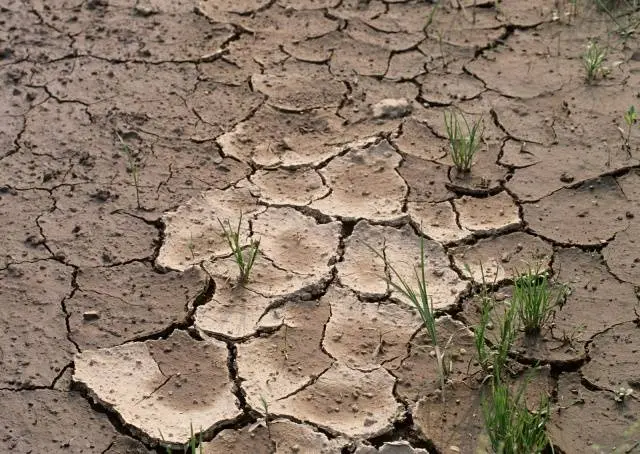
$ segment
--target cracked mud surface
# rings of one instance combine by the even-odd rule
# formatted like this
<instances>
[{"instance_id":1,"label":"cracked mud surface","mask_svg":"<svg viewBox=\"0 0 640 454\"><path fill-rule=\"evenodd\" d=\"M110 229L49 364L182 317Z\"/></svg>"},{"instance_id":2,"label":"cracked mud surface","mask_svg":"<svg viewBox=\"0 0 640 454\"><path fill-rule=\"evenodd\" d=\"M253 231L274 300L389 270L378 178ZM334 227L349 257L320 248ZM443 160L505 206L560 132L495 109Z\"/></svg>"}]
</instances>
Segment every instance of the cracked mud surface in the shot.
<instances>
[{"instance_id":1,"label":"cracked mud surface","mask_svg":"<svg viewBox=\"0 0 640 454\"><path fill-rule=\"evenodd\" d=\"M625 445L639 453L640 335L640 131L635 127L625 148L622 115L640 90L638 37L612 38L610 17L586 6L575 16L554 1L444 2L438 6L418 0L77 0L7 0L0 8L0 412L0 452L141 454L162 453L161 439L177 447L188 439L191 426L203 435L205 453L474 453L482 435L480 370L474 358L472 329L478 318L477 294L484 275L498 299L509 298L516 272L534 261L572 291L535 342L520 335L514 354L522 380L533 363L543 365L526 398L547 394L553 399L549 432L557 453L579 453ZM403 276L412 277L423 234L429 294L440 315L436 328L454 369L442 404L431 348L412 305L382 278L390 272L373 247ZM457 174L449 156L443 113L453 106L484 125L484 137L470 174ZM219 220L237 224L242 213L240 243L260 239L260 251L247 284L236 285L237 270ZM610 76L593 84L584 83L581 55L589 38L608 40ZM635 392L621 404L613 399L622 386Z\"/></svg>"}]
</instances>

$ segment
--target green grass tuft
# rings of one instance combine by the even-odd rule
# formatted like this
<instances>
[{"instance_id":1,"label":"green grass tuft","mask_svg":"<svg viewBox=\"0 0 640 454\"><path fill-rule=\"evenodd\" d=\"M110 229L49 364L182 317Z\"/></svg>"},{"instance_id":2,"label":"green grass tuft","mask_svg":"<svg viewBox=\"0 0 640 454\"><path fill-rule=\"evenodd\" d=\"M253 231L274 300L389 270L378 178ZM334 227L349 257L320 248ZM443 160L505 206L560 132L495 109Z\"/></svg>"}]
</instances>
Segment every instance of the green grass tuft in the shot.
<instances>
[{"instance_id":1,"label":"green grass tuft","mask_svg":"<svg viewBox=\"0 0 640 454\"><path fill-rule=\"evenodd\" d=\"M469 172L473 164L473 159L479 147L483 132L483 128L481 128L482 118L476 121L470 126L464 114L451 111L444 112L444 120L449 142L451 158L458 172Z\"/></svg>"},{"instance_id":2,"label":"green grass tuft","mask_svg":"<svg viewBox=\"0 0 640 454\"><path fill-rule=\"evenodd\" d=\"M245 251L241 245L240 240L242 221L242 213L240 213L238 224L236 228L232 228L229 220L225 220L224 224L219 218L218 221L223 231L233 255L235 261L238 267L239 273L238 281L241 285L247 282L259 251L260 240L251 239L249 244Z\"/></svg>"}]
</instances>

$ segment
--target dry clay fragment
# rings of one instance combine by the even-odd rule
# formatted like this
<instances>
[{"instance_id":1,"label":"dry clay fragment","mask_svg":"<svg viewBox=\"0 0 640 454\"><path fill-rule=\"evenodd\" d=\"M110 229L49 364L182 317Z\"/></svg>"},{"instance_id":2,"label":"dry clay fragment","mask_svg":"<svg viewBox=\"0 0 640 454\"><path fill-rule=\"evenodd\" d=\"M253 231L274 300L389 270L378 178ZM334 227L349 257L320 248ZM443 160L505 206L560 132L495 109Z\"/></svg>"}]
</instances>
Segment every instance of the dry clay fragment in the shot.
<instances>
[{"instance_id":1,"label":"dry clay fragment","mask_svg":"<svg viewBox=\"0 0 640 454\"><path fill-rule=\"evenodd\" d=\"M0 299L2 306L0 319L0 388L5 389L51 386L62 370L71 360L75 349L68 340L64 314L61 303L72 291L72 269L54 261L42 261L9 266L0 272Z\"/></svg>"},{"instance_id":2,"label":"dry clay fragment","mask_svg":"<svg viewBox=\"0 0 640 454\"><path fill-rule=\"evenodd\" d=\"M267 103L277 108L289 111L302 111L317 108L339 107L343 94L346 89L344 84L326 72L320 72L316 69L317 65L309 65L305 66L301 64L296 67L288 68L286 72L274 74L270 73L264 74L252 74L252 84L254 89L268 96Z\"/></svg>"},{"instance_id":3,"label":"dry clay fragment","mask_svg":"<svg viewBox=\"0 0 640 454\"><path fill-rule=\"evenodd\" d=\"M415 286L415 271L420 262L420 239L413 231L410 226L406 225L399 229L386 226L369 225L366 221L361 221L356 226L347 244L343 261L338 265L340 281L356 291L371 295L382 295L386 293L387 287L384 276L384 264L381 258L366 245L369 245L381 255L384 249L385 257L401 278ZM425 258L425 273L430 297L435 308L444 309L454 304L459 295L467 288L467 283L461 280L455 272L450 268L448 259L441 245L431 240L424 240ZM391 295L412 307L411 303L394 290ZM398 276L391 273L392 280L398 284ZM367 278L360 278L363 274Z\"/></svg>"},{"instance_id":4,"label":"dry clay fragment","mask_svg":"<svg viewBox=\"0 0 640 454\"><path fill-rule=\"evenodd\" d=\"M341 451L346 442L340 439L329 440L326 435L316 431L311 427L305 424L300 424L284 419L277 419L269 422L269 427L263 422L259 422L254 425L238 430L226 429L221 432L210 442L203 443L204 453L253 454L289 454L299 452L305 452L321 454L333 454Z\"/></svg>"},{"instance_id":5,"label":"dry clay fragment","mask_svg":"<svg viewBox=\"0 0 640 454\"><path fill-rule=\"evenodd\" d=\"M472 232L462 228L458 225L456 213L453 207L452 202L446 201L438 203L420 202L415 202L409 201L407 204L407 211L413 221L424 235L436 241L443 243L455 242L473 235Z\"/></svg>"},{"instance_id":6,"label":"dry clay fragment","mask_svg":"<svg viewBox=\"0 0 640 454\"><path fill-rule=\"evenodd\" d=\"M330 432L341 434L354 438L370 438L390 431L393 427L393 423L403 411L403 406L394 399L393 390L395 379L381 367L368 373L357 371L339 363L336 363L308 386L286 398L270 403L269 410L274 414L289 415L301 421L307 421Z\"/></svg>"},{"instance_id":7,"label":"dry clay fragment","mask_svg":"<svg viewBox=\"0 0 640 454\"><path fill-rule=\"evenodd\" d=\"M249 119L240 123L231 131L224 134L217 139L225 154L245 162L253 162L256 166L273 167L281 165L292 167L306 165L318 165L338 154L343 150L345 145L358 139L353 133L347 133L344 128L342 119L329 110L315 110L299 113L281 111L268 106L263 106Z\"/></svg>"},{"instance_id":8,"label":"dry clay fragment","mask_svg":"<svg viewBox=\"0 0 640 454\"><path fill-rule=\"evenodd\" d=\"M621 280L640 286L640 223L636 220L629 220L630 224L628 228L623 231L618 232L613 240L603 249L603 254L612 273ZM640 216L640 211L636 210L636 214L628 212L634 216ZM626 215L627 219L631 216Z\"/></svg>"},{"instance_id":9,"label":"dry clay fragment","mask_svg":"<svg viewBox=\"0 0 640 454\"><path fill-rule=\"evenodd\" d=\"M255 194L263 203L274 205L284 205L303 206L308 204L327 195L331 191L328 187L324 185L322 178L316 170L308 168L284 169L280 168L275 170L258 170L251 176L251 180L256 186Z\"/></svg>"},{"instance_id":10,"label":"dry clay fragment","mask_svg":"<svg viewBox=\"0 0 640 454\"><path fill-rule=\"evenodd\" d=\"M257 330L259 322L267 309L282 299L319 293L330 278L330 264L335 258L339 242L340 226L337 222L318 224L313 218L306 216L291 208L269 208L253 222L254 237L260 238L260 249L248 280L242 287L235 285L238 274L237 265L232 258L205 263L205 267L216 279L216 293L208 304L198 307L196 314L196 327L206 333L213 333L236 338L248 336ZM281 324L280 318L264 322L269 326Z\"/></svg>"},{"instance_id":11,"label":"dry clay fragment","mask_svg":"<svg viewBox=\"0 0 640 454\"><path fill-rule=\"evenodd\" d=\"M247 240L246 236L249 231L249 220L252 215L265 209L257 205L257 200L253 197L248 189L241 187L232 187L225 190L214 189L194 197L176 210L168 213L163 216L165 231L164 241L156 260L157 264L163 267L182 271L193 265L213 256L225 256L231 253L220 222L226 223L228 219L232 229L236 230L240 214L243 222L240 228L240 244L245 244Z\"/></svg>"},{"instance_id":12,"label":"dry clay fragment","mask_svg":"<svg viewBox=\"0 0 640 454\"><path fill-rule=\"evenodd\" d=\"M114 453L107 448L124 440L112 426L106 414L93 410L87 401L79 393L63 392L46 389L16 391L0 390L0 411L8 417L3 418L0 441L0 450L6 453L13 452L19 453L42 452L50 453L71 452L79 454L93 454ZM127 451L126 454L132 454L136 451Z\"/></svg>"},{"instance_id":13,"label":"dry clay fragment","mask_svg":"<svg viewBox=\"0 0 640 454\"><path fill-rule=\"evenodd\" d=\"M640 307L632 284L618 281L607 269L607 265L600 254L593 252L586 252L577 248L561 249L555 254L553 266L557 273L557 281L567 285L571 290L560 310L556 310L554 318L554 337L569 339L573 342L572 348L576 347L575 343L584 344L595 336L609 327L633 320L636 316L636 312Z\"/></svg>"},{"instance_id":14,"label":"dry clay fragment","mask_svg":"<svg viewBox=\"0 0 640 454\"><path fill-rule=\"evenodd\" d=\"M484 281L489 282L499 281L512 278L518 270L524 269L529 265L541 264L543 269L547 268L553 252L552 248L549 244L537 237L521 232L515 232L509 234L480 240L474 245L458 247L452 250L453 259L457 267L462 270L468 275L467 266L471 273L470 277L477 283L483 283L482 267L484 271Z\"/></svg>"},{"instance_id":15,"label":"dry clay fragment","mask_svg":"<svg viewBox=\"0 0 640 454\"><path fill-rule=\"evenodd\" d=\"M637 447L638 432L632 428L637 426L638 416L640 412L640 404L633 398L627 399L623 405L615 402L611 394L603 391L593 391L584 387L581 383L581 375L578 373L560 374L558 382L557 403L547 426L550 438L564 452L586 453L591 452L621 452L634 453L633 446Z\"/></svg>"},{"instance_id":16,"label":"dry clay fragment","mask_svg":"<svg viewBox=\"0 0 640 454\"><path fill-rule=\"evenodd\" d=\"M97 401L117 412L125 423L131 425L151 439L157 439L160 432L168 443L186 443L190 435L190 425L206 430L231 421L242 413L237 404L227 366L228 347L222 342L214 340L196 341L184 332L177 331L165 340L130 343L111 348L87 351L76 355L73 380L83 385Z\"/></svg>"},{"instance_id":17,"label":"dry clay fragment","mask_svg":"<svg viewBox=\"0 0 640 454\"><path fill-rule=\"evenodd\" d=\"M421 324L419 317L407 308L388 302L379 303L359 301L351 291L337 287L331 287L323 297L321 301L328 301L331 307L331 317L327 325L323 342L324 349L334 358L350 367L365 371L374 369L382 365L402 358L406 353L408 343Z\"/></svg>"},{"instance_id":18,"label":"dry clay fragment","mask_svg":"<svg viewBox=\"0 0 640 454\"><path fill-rule=\"evenodd\" d=\"M50 211L53 206L53 201L45 191L4 191L0 196L0 252L0 268L5 268L8 264L35 260L51 256L44 245L44 239L37 225L37 217L45 212Z\"/></svg>"},{"instance_id":19,"label":"dry clay fragment","mask_svg":"<svg viewBox=\"0 0 640 454\"><path fill-rule=\"evenodd\" d=\"M434 134L427 124L412 117L403 121L401 135L392 141L397 145L401 152L426 161L431 161L444 158L447 152L447 142ZM413 167L416 163L411 162L410 165L403 165L403 167Z\"/></svg>"},{"instance_id":20,"label":"dry clay fragment","mask_svg":"<svg viewBox=\"0 0 640 454\"><path fill-rule=\"evenodd\" d=\"M622 388L631 388L636 392L640 391L640 372L638 368L638 358L640 350L640 327L636 322L632 321L617 325L595 336L588 346L588 351L590 360L581 370L585 379L597 387L617 392Z\"/></svg>"},{"instance_id":21,"label":"dry clay fragment","mask_svg":"<svg viewBox=\"0 0 640 454\"><path fill-rule=\"evenodd\" d=\"M406 184L396 171L401 160L400 156L387 141L383 141L378 144L365 148L351 150L343 156L333 159L327 166L320 170L332 191L326 198L312 202L311 207L331 216L337 216L349 219L357 219L364 218L374 221L396 220L403 217L402 206L407 191Z\"/></svg>"},{"instance_id":22,"label":"dry clay fragment","mask_svg":"<svg viewBox=\"0 0 640 454\"><path fill-rule=\"evenodd\" d=\"M386 442L378 449L372 446L361 444L359 443L357 448L354 454L428 454L427 449L413 448L409 442L402 440L400 441Z\"/></svg>"},{"instance_id":23,"label":"dry clay fragment","mask_svg":"<svg viewBox=\"0 0 640 454\"><path fill-rule=\"evenodd\" d=\"M237 346L237 360L238 374L249 405L258 410L264 408L260 399L266 400L270 413L277 413L273 405L308 385L331 366L333 360L322 351L321 346L324 327L330 315L330 308L328 302L307 301L303 302L289 302L282 308L274 309L277 318L281 318L284 322L277 332L271 335L250 340Z\"/></svg>"},{"instance_id":24,"label":"dry clay fragment","mask_svg":"<svg viewBox=\"0 0 640 454\"><path fill-rule=\"evenodd\" d=\"M161 273L154 271L150 265L138 261L123 265L103 268L83 268L78 271L76 282L79 288L66 302L66 309L69 314L68 320L71 338L81 349L110 347L138 338L162 332L172 325L185 321L197 298L204 294L208 286L208 276L199 268L193 267L182 273L175 272Z\"/></svg>"},{"instance_id":25,"label":"dry clay fragment","mask_svg":"<svg viewBox=\"0 0 640 454\"><path fill-rule=\"evenodd\" d=\"M626 229L629 224L629 220L625 218L625 210L628 202L613 177L605 177L582 184L574 189L562 189L534 204L523 204L523 217L533 231L551 240L567 244L586 245L598 245L610 239L615 233Z\"/></svg>"},{"instance_id":26,"label":"dry clay fragment","mask_svg":"<svg viewBox=\"0 0 640 454\"><path fill-rule=\"evenodd\" d=\"M459 215L459 221L462 228L471 231L479 231L485 233L502 231L516 227L520 224L520 220L518 207L513 199L504 191L496 195L485 198L470 197L465 196L453 202Z\"/></svg>"}]
</instances>

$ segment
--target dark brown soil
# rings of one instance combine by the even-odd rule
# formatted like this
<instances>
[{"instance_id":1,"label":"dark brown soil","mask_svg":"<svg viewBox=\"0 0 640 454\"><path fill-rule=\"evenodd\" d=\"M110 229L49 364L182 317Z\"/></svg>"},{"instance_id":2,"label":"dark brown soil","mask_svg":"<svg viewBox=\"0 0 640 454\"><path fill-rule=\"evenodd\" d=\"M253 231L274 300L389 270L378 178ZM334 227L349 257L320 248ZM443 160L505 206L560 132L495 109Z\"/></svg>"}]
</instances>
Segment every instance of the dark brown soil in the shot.
<instances>
[{"instance_id":1,"label":"dark brown soil","mask_svg":"<svg viewBox=\"0 0 640 454\"><path fill-rule=\"evenodd\" d=\"M639 12L604 14L590 1L442 1L438 6L423 0L4 0L0 8L0 418L0 452L143 454L162 451L161 438L177 446L187 440L191 423L203 436L209 453L474 452L483 447L481 371L474 359L473 328L479 317L480 263L497 299L510 298L514 274L528 263L537 262L571 292L537 337L518 335L512 357L514 386L541 364L526 397L533 402L542 394L551 397L550 439L558 453L640 452L640 128L633 124L628 140L623 114L640 96L640 42L636 33L620 35L620 25L639 21ZM436 325L454 369L442 403L431 347L410 304L380 278L386 267L366 245L376 247L403 275L412 276L421 232L426 238L429 291L442 316ZM470 173L456 172L450 157L443 114L454 107L483 124L483 139ZM217 219L234 221L243 212L242 239L261 238L260 253L247 287L234 286L237 272ZM582 57L590 39L607 48L607 75L586 83Z\"/></svg>"}]
</instances>

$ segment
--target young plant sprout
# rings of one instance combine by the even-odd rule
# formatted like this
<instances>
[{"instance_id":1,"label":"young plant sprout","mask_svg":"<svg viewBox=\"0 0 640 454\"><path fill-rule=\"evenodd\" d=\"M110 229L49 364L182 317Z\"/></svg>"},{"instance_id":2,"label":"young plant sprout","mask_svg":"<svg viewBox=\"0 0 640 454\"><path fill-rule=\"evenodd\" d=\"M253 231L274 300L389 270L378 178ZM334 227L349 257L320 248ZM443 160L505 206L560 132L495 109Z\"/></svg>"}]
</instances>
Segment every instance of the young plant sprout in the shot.
<instances>
[{"instance_id":1,"label":"young plant sprout","mask_svg":"<svg viewBox=\"0 0 640 454\"><path fill-rule=\"evenodd\" d=\"M422 322L435 353L436 365L438 375L440 383L440 387L443 403L447 370L444 349L440 348L437 337L435 311L432 300L429 296L427 290L425 257L424 250L424 238L420 237L420 261L418 266L414 270L414 275L417 287L417 290L404 278L400 274L388 260L384 254L379 252L369 245L366 246L373 251L377 256L383 260L387 269L391 271L391 276L387 280L388 284L402 295L408 299L418 312L421 318Z\"/></svg>"},{"instance_id":2,"label":"young plant sprout","mask_svg":"<svg viewBox=\"0 0 640 454\"><path fill-rule=\"evenodd\" d=\"M540 267L535 268L529 267L525 272L518 273L514 281L514 287L512 300L518 311L518 315L526 334L531 335L539 333L543 326L548 322L552 315L555 308L560 304L566 293L566 288L562 286L558 287L554 287L550 283L546 272L540 270Z\"/></svg>"},{"instance_id":3,"label":"young plant sprout","mask_svg":"<svg viewBox=\"0 0 640 454\"><path fill-rule=\"evenodd\" d=\"M608 74L608 70L604 65L604 61L606 57L606 50L600 47L597 43L590 41L587 47L587 49L583 57L583 65L585 69L587 82L590 83L599 77L604 77Z\"/></svg>"},{"instance_id":4,"label":"young plant sprout","mask_svg":"<svg viewBox=\"0 0 640 454\"><path fill-rule=\"evenodd\" d=\"M240 243L242 220L242 213L241 211L237 227L233 229L228 219L223 223L219 218L218 221L223 230L225 236L239 270L239 276L238 280L241 285L247 282L259 251L260 240L251 239L246 251L243 248Z\"/></svg>"},{"instance_id":5,"label":"young plant sprout","mask_svg":"<svg viewBox=\"0 0 640 454\"><path fill-rule=\"evenodd\" d=\"M116 131L116 135L121 145L122 151L127 158L128 164L127 170L131 175L135 189L137 208L141 210L140 196L139 173L139 167L137 162L127 143L123 139Z\"/></svg>"},{"instance_id":6,"label":"young plant sprout","mask_svg":"<svg viewBox=\"0 0 640 454\"><path fill-rule=\"evenodd\" d=\"M470 126L464 114L451 111L444 112L444 120L449 142L451 158L458 172L464 173L470 171L473 163L473 159L479 147L483 131L481 127L482 118L479 119Z\"/></svg>"},{"instance_id":7,"label":"young plant sprout","mask_svg":"<svg viewBox=\"0 0 640 454\"><path fill-rule=\"evenodd\" d=\"M626 136L625 137L623 131L620 132L623 134L625 145L624 143L624 147L630 155L630 136L632 127L637 121L637 112L633 104L623 115L624 120L627 126Z\"/></svg>"},{"instance_id":8,"label":"young plant sprout","mask_svg":"<svg viewBox=\"0 0 640 454\"><path fill-rule=\"evenodd\" d=\"M482 406L485 429L489 438L492 452L503 454L541 454L549 444L549 440L545 426L549 419L550 407L548 399L543 396L536 411L529 411L523 398L526 385L521 387L515 394L510 390L509 386L499 380L492 382L490 396L483 399Z\"/></svg>"}]
</instances>

